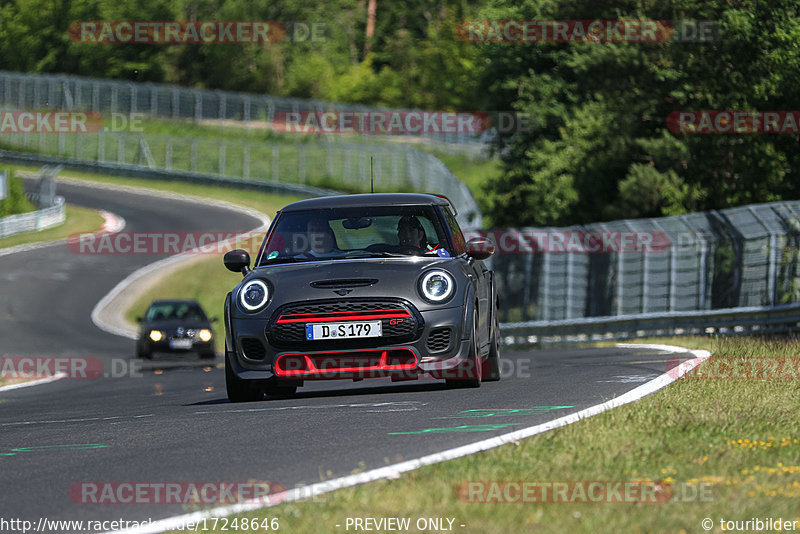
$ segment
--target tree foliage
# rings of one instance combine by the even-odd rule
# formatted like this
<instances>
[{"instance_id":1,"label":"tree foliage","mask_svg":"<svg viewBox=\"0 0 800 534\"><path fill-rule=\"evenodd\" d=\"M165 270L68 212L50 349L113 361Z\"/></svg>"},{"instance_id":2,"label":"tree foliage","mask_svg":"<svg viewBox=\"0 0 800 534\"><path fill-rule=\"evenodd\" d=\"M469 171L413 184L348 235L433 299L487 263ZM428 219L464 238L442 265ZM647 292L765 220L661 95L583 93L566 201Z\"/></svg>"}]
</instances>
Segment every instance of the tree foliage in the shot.
<instances>
[{"instance_id":1,"label":"tree foliage","mask_svg":"<svg viewBox=\"0 0 800 534\"><path fill-rule=\"evenodd\" d=\"M657 43L481 43L485 66L482 83L489 105L501 109L513 108L534 116L536 126L530 134L502 139L505 172L486 186L495 224L568 224L627 217L658 216L788 198L799 198L800 182L794 175L798 172L798 134L677 134L667 130L666 117L678 110L800 110L800 61L798 3L787 0L766 2L741 0L606 1L497 0L482 13L482 18L512 19L577 19L704 20L714 22L714 40L689 42L673 40Z\"/></svg>"},{"instance_id":2,"label":"tree foliage","mask_svg":"<svg viewBox=\"0 0 800 534\"><path fill-rule=\"evenodd\" d=\"M501 137L496 148L503 162L503 174L490 178L481 198L494 225L563 225L618 218L668 215L800 196L798 134L676 134L667 128L667 116L680 110L800 110L800 4L795 0L454 0L377 1L375 32L369 47L364 47L368 0L333 0L313 4L291 0L253 2L246 0L146 0L130 3L108 0L0 0L0 68L24 72L67 73L385 106L442 109L519 111L533 118L532 131ZM458 38L458 24L469 19L616 20L710 21L714 26L713 41L670 40L656 43L527 43L465 42ZM120 45L73 42L66 33L71 22L84 20L249 20L282 22L289 32L283 42L263 44ZM295 38L297 25L325 24L325 39Z\"/></svg>"}]
</instances>

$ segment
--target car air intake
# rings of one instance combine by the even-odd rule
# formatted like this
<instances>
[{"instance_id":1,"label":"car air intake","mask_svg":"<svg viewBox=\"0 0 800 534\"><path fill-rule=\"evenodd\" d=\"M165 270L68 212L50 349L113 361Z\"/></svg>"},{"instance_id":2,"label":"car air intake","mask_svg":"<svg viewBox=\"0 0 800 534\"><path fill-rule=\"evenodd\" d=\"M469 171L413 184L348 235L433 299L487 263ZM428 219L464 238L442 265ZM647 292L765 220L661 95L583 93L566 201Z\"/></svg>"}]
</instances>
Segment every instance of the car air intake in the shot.
<instances>
[{"instance_id":1,"label":"car air intake","mask_svg":"<svg viewBox=\"0 0 800 534\"><path fill-rule=\"evenodd\" d=\"M414 351L407 349L393 348L395 349L383 349L325 352L283 354L279 356L275 364L275 374L282 377L292 377L316 379L356 378L389 376L400 371L411 371L417 367L418 358Z\"/></svg>"},{"instance_id":2,"label":"car air intake","mask_svg":"<svg viewBox=\"0 0 800 534\"><path fill-rule=\"evenodd\" d=\"M259 339L251 337L240 338L240 342L244 356L249 359L254 360L263 360L266 355L266 351L264 345Z\"/></svg>"},{"instance_id":3,"label":"car air intake","mask_svg":"<svg viewBox=\"0 0 800 534\"><path fill-rule=\"evenodd\" d=\"M428 336L426 345L429 351L433 353L446 351L450 345L451 329L446 327L444 328L437 328L432 330Z\"/></svg>"},{"instance_id":4,"label":"car air intake","mask_svg":"<svg viewBox=\"0 0 800 534\"><path fill-rule=\"evenodd\" d=\"M310 283L312 287L320 289L335 289L357 287L366 287L371 286L377 283L379 279L339 279L319 281L315 281Z\"/></svg>"}]
</instances>

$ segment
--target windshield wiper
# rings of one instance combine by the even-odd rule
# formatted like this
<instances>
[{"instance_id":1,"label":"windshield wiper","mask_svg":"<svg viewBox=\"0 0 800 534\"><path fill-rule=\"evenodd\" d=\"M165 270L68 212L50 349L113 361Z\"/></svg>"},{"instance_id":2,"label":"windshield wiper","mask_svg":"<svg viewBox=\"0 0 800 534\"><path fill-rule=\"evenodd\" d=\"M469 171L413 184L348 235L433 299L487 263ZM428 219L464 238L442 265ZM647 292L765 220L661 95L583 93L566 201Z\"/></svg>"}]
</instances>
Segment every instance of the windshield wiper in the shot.
<instances>
[{"instance_id":1,"label":"windshield wiper","mask_svg":"<svg viewBox=\"0 0 800 534\"><path fill-rule=\"evenodd\" d=\"M388 252L371 252L367 251L367 252L354 255L348 255L343 257L346 259L353 259L368 258L383 257L387 258L394 257L408 257L412 255L407 254L403 254Z\"/></svg>"},{"instance_id":2,"label":"windshield wiper","mask_svg":"<svg viewBox=\"0 0 800 534\"><path fill-rule=\"evenodd\" d=\"M267 259L260 262L259 266L271 265L285 263L292 263L314 261L318 260L321 258L309 257L276 257L278 258Z\"/></svg>"}]
</instances>

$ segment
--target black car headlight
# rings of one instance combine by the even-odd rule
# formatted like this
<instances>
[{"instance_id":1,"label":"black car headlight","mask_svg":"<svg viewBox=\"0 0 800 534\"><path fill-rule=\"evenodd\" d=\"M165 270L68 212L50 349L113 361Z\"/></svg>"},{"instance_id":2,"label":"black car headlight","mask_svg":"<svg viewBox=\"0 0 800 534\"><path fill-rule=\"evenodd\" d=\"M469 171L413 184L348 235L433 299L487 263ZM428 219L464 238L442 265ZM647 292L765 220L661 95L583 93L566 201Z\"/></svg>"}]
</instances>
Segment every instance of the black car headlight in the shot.
<instances>
[{"instance_id":1,"label":"black car headlight","mask_svg":"<svg viewBox=\"0 0 800 534\"><path fill-rule=\"evenodd\" d=\"M453 294L455 289L455 284L451 275L442 270L433 270L424 274L420 279L419 289L422 296L426 299L432 302L437 303L443 302L450 298Z\"/></svg>"},{"instance_id":2,"label":"black car headlight","mask_svg":"<svg viewBox=\"0 0 800 534\"><path fill-rule=\"evenodd\" d=\"M270 298L270 292L269 287L264 281L256 279L245 283L240 290L239 295L239 299L240 303L245 310L249 312L253 312L258 310L266 305Z\"/></svg>"}]
</instances>

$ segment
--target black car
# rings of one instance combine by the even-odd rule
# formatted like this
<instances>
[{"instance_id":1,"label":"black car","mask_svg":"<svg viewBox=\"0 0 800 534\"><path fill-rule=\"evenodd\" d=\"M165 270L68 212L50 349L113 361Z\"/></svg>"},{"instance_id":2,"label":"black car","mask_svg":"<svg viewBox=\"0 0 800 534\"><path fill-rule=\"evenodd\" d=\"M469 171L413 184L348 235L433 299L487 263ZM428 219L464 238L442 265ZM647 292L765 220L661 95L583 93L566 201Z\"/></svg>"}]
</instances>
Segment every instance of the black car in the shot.
<instances>
[{"instance_id":1,"label":"black car","mask_svg":"<svg viewBox=\"0 0 800 534\"><path fill-rule=\"evenodd\" d=\"M239 249L227 253L223 261L229 270L244 274L244 279L228 294L225 304L226 348L225 358L227 395L232 402L263 399L263 395L293 395L304 380L390 377L394 380L411 380L424 373L454 386L478 387L482 381L499 380L498 298L492 272L483 262L495 251L490 241L479 237L466 243L449 200L436 195L399 193L336 196L305 200L288 205L276 214L251 270L249 253Z\"/></svg>"},{"instance_id":2,"label":"black car","mask_svg":"<svg viewBox=\"0 0 800 534\"><path fill-rule=\"evenodd\" d=\"M139 336L136 346L137 358L152 359L154 352L174 352L183 353L193 351L197 352L201 358L212 359L216 356L214 348L214 333L210 321L199 304L193 300L156 300L150 305L144 317L137 318L140 324Z\"/></svg>"}]
</instances>

